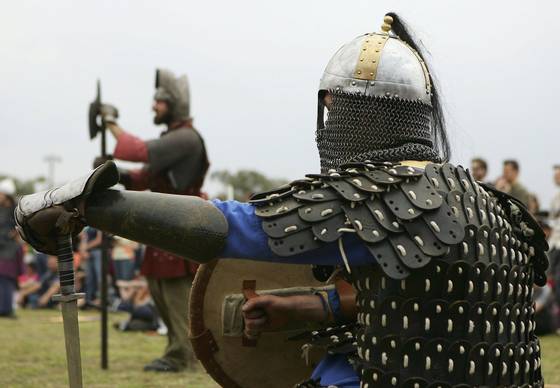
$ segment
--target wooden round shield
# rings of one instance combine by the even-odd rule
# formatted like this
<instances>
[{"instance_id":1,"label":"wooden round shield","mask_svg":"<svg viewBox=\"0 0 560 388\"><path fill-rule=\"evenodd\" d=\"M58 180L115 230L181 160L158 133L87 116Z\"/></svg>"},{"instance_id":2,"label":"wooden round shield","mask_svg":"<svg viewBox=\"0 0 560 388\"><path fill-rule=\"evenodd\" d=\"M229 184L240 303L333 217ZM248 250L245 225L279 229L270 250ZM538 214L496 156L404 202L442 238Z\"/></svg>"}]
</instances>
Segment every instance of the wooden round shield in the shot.
<instances>
[{"instance_id":1,"label":"wooden round shield","mask_svg":"<svg viewBox=\"0 0 560 388\"><path fill-rule=\"evenodd\" d=\"M197 272L191 292L190 301L190 336L195 354L215 381L223 387L232 388L286 388L309 378L314 366L323 355L320 351L314 349L308 354L307 361L302 356L302 348L306 342L302 340L287 340L291 337L305 329L300 327L262 334L252 346L247 346L242 339L243 324L240 317L240 308L244 302L243 291L244 284L254 284L257 294L270 293L284 295L307 293L326 286L313 278L311 266L281 264L235 259L222 260L200 266Z\"/></svg>"}]
</instances>

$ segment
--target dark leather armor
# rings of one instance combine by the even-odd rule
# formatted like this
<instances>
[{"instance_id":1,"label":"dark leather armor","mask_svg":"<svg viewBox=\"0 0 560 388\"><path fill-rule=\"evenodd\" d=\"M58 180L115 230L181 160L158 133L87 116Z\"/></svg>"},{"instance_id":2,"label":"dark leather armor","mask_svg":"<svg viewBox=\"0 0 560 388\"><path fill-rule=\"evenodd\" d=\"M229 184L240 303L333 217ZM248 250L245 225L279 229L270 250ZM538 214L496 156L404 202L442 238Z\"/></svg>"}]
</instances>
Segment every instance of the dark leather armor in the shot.
<instances>
[{"instance_id":1,"label":"dark leather armor","mask_svg":"<svg viewBox=\"0 0 560 388\"><path fill-rule=\"evenodd\" d=\"M280 256L288 256L311 250L340 239L344 233L352 233L362 240L371 254L371 265L352 267L352 257L347 258L352 272L348 274L357 291L358 327L354 332L359 357L356 363L363 387L394 387L543 386L539 343L534 331L533 284L542 285L546 282L545 271L548 264L545 252L548 248L543 232L522 204L507 195L477 183L465 169L448 164L428 164L425 169L390 163L353 163L327 175L312 175L271 192L256 195L252 201L257 207L256 214L262 218L271 249Z\"/></svg>"}]
</instances>

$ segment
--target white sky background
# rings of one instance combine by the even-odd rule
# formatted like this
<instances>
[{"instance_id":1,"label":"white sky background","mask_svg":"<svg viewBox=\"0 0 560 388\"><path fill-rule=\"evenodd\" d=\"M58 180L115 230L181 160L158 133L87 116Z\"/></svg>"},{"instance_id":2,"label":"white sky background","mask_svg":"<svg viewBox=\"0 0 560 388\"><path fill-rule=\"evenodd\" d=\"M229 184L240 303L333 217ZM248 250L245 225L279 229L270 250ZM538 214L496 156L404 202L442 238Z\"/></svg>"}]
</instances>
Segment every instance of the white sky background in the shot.
<instances>
[{"instance_id":1,"label":"white sky background","mask_svg":"<svg viewBox=\"0 0 560 388\"><path fill-rule=\"evenodd\" d=\"M56 182L63 182L86 173L99 149L99 140L88 140L86 112L94 93L96 78L102 79L103 99L119 106L122 126L146 139L156 137L161 130L152 124L151 104L156 67L166 67L177 73L187 73L190 79L194 122L205 138L213 170L251 168L271 176L294 179L320 168L314 140L317 84L330 56L343 44L364 32L378 31L385 11L400 11L429 49L446 104L455 162L467 163L474 154L488 158L491 178L498 176L503 158L516 158L521 162L523 182L540 197L545 208L554 192L551 165L560 162L558 128L560 84L559 78L560 8L558 1L394 1L194 1L129 1L2 1L0 19L0 172L26 178L48 174L43 157L54 152L64 159L56 168ZM207 189L213 194L219 188L209 182Z\"/></svg>"}]
</instances>

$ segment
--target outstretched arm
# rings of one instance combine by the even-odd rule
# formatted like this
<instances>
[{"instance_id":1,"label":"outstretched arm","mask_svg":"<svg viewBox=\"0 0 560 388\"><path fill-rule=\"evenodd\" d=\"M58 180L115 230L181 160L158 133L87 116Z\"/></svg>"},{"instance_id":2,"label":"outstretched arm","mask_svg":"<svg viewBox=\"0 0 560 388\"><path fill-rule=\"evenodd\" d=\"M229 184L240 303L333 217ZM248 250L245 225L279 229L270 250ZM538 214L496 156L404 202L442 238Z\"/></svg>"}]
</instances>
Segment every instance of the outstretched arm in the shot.
<instances>
[{"instance_id":1,"label":"outstretched arm","mask_svg":"<svg viewBox=\"0 0 560 388\"><path fill-rule=\"evenodd\" d=\"M177 255L200 262L206 262L215 258L244 258L296 264L316 264L337 265L342 264L340 245L354 264L371 263L372 257L354 236L345 237L342 244L329 244L310 252L289 257L280 257L273 253L268 245L268 240L262 230L262 223L256 215L254 206L237 202L211 202L195 197L156 193L106 190L118 181L118 174L114 163L107 163L89 175L68 184L56 190L22 197L16 212L18 225L23 237L37 249L50 254L57 253L54 244L57 226L62 220L71 223L76 234L85 223L101 230L168 251Z\"/></svg>"}]
</instances>

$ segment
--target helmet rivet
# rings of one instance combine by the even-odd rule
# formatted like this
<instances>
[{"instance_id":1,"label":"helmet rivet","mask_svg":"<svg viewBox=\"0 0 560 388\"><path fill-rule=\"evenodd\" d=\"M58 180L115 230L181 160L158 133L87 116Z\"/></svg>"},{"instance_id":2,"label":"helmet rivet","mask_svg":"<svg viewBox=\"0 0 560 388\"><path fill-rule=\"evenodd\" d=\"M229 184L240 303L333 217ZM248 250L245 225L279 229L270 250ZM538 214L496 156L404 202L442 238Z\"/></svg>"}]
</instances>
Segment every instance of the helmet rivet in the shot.
<instances>
[{"instance_id":1,"label":"helmet rivet","mask_svg":"<svg viewBox=\"0 0 560 388\"><path fill-rule=\"evenodd\" d=\"M352 84L353 86L357 84L356 83L355 81L352 81Z\"/></svg>"},{"instance_id":2,"label":"helmet rivet","mask_svg":"<svg viewBox=\"0 0 560 388\"><path fill-rule=\"evenodd\" d=\"M360 61L363 62L364 60L364 58L360 58Z\"/></svg>"},{"instance_id":3,"label":"helmet rivet","mask_svg":"<svg viewBox=\"0 0 560 388\"><path fill-rule=\"evenodd\" d=\"M372 63L376 63L376 60L372 60Z\"/></svg>"},{"instance_id":4,"label":"helmet rivet","mask_svg":"<svg viewBox=\"0 0 560 388\"><path fill-rule=\"evenodd\" d=\"M357 74L361 74L361 70L359 70L358 69Z\"/></svg>"},{"instance_id":5,"label":"helmet rivet","mask_svg":"<svg viewBox=\"0 0 560 388\"><path fill-rule=\"evenodd\" d=\"M371 71L370 76L372 76L373 78L374 74L373 71L372 73Z\"/></svg>"}]
</instances>

